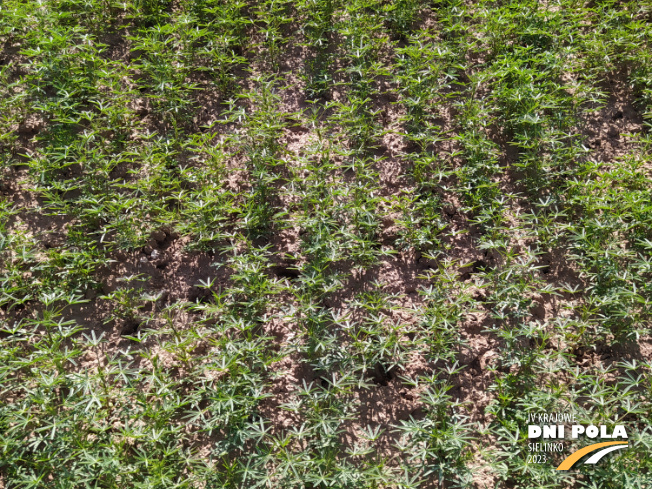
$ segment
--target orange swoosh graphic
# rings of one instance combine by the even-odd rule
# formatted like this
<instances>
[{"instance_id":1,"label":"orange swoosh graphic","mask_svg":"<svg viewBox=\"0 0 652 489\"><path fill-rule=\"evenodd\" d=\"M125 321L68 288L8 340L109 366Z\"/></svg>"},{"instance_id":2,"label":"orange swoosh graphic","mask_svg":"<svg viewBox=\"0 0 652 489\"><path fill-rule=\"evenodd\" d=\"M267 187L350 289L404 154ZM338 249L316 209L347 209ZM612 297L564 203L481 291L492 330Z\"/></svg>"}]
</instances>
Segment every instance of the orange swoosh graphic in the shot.
<instances>
[{"instance_id":1,"label":"orange swoosh graphic","mask_svg":"<svg viewBox=\"0 0 652 489\"><path fill-rule=\"evenodd\" d=\"M570 455L558 466L556 470L568 470L581 458L585 455L591 452L604 447L615 445L625 445L629 442L603 442L590 445L578 450Z\"/></svg>"}]
</instances>

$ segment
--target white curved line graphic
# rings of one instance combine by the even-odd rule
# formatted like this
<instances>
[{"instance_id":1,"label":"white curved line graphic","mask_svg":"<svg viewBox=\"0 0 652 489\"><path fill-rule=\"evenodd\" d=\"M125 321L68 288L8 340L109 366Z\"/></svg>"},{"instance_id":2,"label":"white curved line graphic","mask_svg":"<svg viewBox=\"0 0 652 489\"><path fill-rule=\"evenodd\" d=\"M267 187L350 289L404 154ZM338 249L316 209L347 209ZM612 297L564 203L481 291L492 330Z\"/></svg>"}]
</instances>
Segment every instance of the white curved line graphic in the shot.
<instances>
[{"instance_id":1,"label":"white curved line graphic","mask_svg":"<svg viewBox=\"0 0 652 489\"><path fill-rule=\"evenodd\" d=\"M601 460L604 456L613 451L629 447L626 445L615 445L617 446L612 446L604 448L605 449L600 450L590 457L584 464L595 464Z\"/></svg>"}]
</instances>

